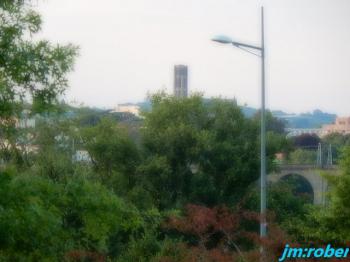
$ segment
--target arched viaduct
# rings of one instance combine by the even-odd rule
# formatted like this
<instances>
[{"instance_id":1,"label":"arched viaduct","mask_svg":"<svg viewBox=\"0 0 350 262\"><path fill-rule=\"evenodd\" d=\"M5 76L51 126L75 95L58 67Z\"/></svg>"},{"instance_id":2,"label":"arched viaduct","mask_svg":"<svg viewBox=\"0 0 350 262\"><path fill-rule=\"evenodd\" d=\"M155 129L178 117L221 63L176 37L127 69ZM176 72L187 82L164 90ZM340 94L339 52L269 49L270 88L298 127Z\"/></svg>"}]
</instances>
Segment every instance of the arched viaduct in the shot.
<instances>
[{"instance_id":1,"label":"arched viaduct","mask_svg":"<svg viewBox=\"0 0 350 262\"><path fill-rule=\"evenodd\" d=\"M313 165L282 165L277 172L272 173L268 175L268 181L273 183L278 181L290 175L295 175L300 176L306 180L312 188L313 192L313 203L316 205L326 205L326 194L329 188L328 181L320 174L327 173L332 175L336 175L337 171L337 167L335 166L324 168L317 167Z\"/></svg>"}]
</instances>

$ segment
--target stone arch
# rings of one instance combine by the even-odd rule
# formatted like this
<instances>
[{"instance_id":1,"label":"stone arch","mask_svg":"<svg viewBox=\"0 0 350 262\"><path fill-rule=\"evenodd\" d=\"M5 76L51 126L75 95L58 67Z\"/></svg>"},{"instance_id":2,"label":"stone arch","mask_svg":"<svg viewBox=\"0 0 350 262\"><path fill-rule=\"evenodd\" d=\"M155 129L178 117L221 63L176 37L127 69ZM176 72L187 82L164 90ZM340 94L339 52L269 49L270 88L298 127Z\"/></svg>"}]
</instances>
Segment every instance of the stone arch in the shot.
<instances>
[{"instance_id":1,"label":"stone arch","mask_svg":"<svg viewBox=\"0 0 350 262\"><path fill-rule=\"evenodd\" d=\"M295 172L291 173L286 173L282 175L284 176L280 176L279 181L282 181L295 183L295 188L293 193L298 196L300 196L304 198L311 203L314 203L315 195L314 188L311 181L306 177L304 175Z\"/></svg>"},{"instance_id":2,"label":"stone arch","mask_svg":"<svg viewBox=\"0 0 350 262\"><path fill-rule=\"evenodd\" d=\"M317 205L325 205L326 201L326 194L328 186L327 182L321 175L321 170L313 168L308 167L296 166L298 167L292 166L288 166L281 168L279 172L270 174L268 176L268 181L273 183L278 181L282 178L291 174L296 174L304 178L311 185L313 192L313 203Z\"/></svg>"}]
</instances>

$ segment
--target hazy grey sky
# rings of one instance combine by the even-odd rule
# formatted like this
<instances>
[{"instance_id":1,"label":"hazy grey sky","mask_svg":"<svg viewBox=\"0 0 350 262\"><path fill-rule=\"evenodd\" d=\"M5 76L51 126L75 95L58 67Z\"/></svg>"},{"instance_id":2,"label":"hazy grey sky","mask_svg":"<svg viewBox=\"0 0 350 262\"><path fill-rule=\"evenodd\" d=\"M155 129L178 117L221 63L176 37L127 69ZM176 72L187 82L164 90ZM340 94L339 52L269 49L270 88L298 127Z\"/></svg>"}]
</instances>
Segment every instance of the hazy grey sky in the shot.
<instances>
[{"instance_id":1,"label":"hazy grey sky","mask_svg":"<svg viewBox=\"0 0 350 262\"><path fill-rule=\"evenodd\" d=\"M236 97L239 102L258 107L260 103L260 69L259 58L243 52L230 46L224 46L208 41L213 35L226 34L239 41L260 44L260 6L264 3L266 20L267 68L267 103L270 108L294 112L310 111L317 108L342 115L350 115L350 0L148 0L46 0L39 2L38 10L43 14L44 23L42 37L62 43L71 42L80 46L82 55L77 59L75 70L70 76L70 88L67 93L68 100L75 100L90 105L109 107L125 102L143 101L147 93L166 88L168 92L172 92L174 64L181 63L189 65L190 80L189 85L190 91L202 91L207 96Z\"/></svg>"}]
</instances>

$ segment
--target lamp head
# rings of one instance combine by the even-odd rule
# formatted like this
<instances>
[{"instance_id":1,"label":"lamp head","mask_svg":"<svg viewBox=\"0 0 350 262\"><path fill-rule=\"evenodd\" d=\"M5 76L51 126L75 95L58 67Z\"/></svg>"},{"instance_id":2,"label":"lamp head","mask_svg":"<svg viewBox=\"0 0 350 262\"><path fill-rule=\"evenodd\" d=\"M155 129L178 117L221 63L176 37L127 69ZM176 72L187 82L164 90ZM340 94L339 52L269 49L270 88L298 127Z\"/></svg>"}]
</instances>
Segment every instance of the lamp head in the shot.
<instances>
[{"instance_id":1,"label":"lamp head","mask_svg":"<svg viewBox=\"0 0 350 262\"><path fill-rule=\"evenodd\" d=\"M224 44L232 44L232 39L229 37L223 35L219 35L214 37L210 40Z\"/></svg>"}]
</instances>

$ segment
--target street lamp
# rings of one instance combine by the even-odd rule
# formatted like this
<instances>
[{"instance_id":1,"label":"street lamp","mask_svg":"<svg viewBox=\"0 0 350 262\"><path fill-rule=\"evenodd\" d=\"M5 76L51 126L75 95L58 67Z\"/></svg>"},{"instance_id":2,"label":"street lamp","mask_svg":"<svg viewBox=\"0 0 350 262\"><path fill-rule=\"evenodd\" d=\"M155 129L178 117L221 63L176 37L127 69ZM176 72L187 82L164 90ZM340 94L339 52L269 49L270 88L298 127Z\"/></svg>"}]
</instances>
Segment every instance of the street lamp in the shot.
<instances>
[{"instance_id":1,"label":"street lamp","mask_svg":"<svg viewBox=\"0 0 350 262\"><path fill-rule=\"evenodd\" d=\"M255 55L261 57L261 153L261 162L260 185L261 194L260 211L261 218L260 225L260 236L265 238L267 225L266 218L266 193L267 189L266 184L266 131L265 108L265 57L264 34L264 10L261 6L261 45L260 47L234 41L230 38L226 36L216 36L211 40L217 42L224 44L230 44L247 52ZM252 52L254 50L260 51L258 53Z\"/></svg>"}]
</instances>

